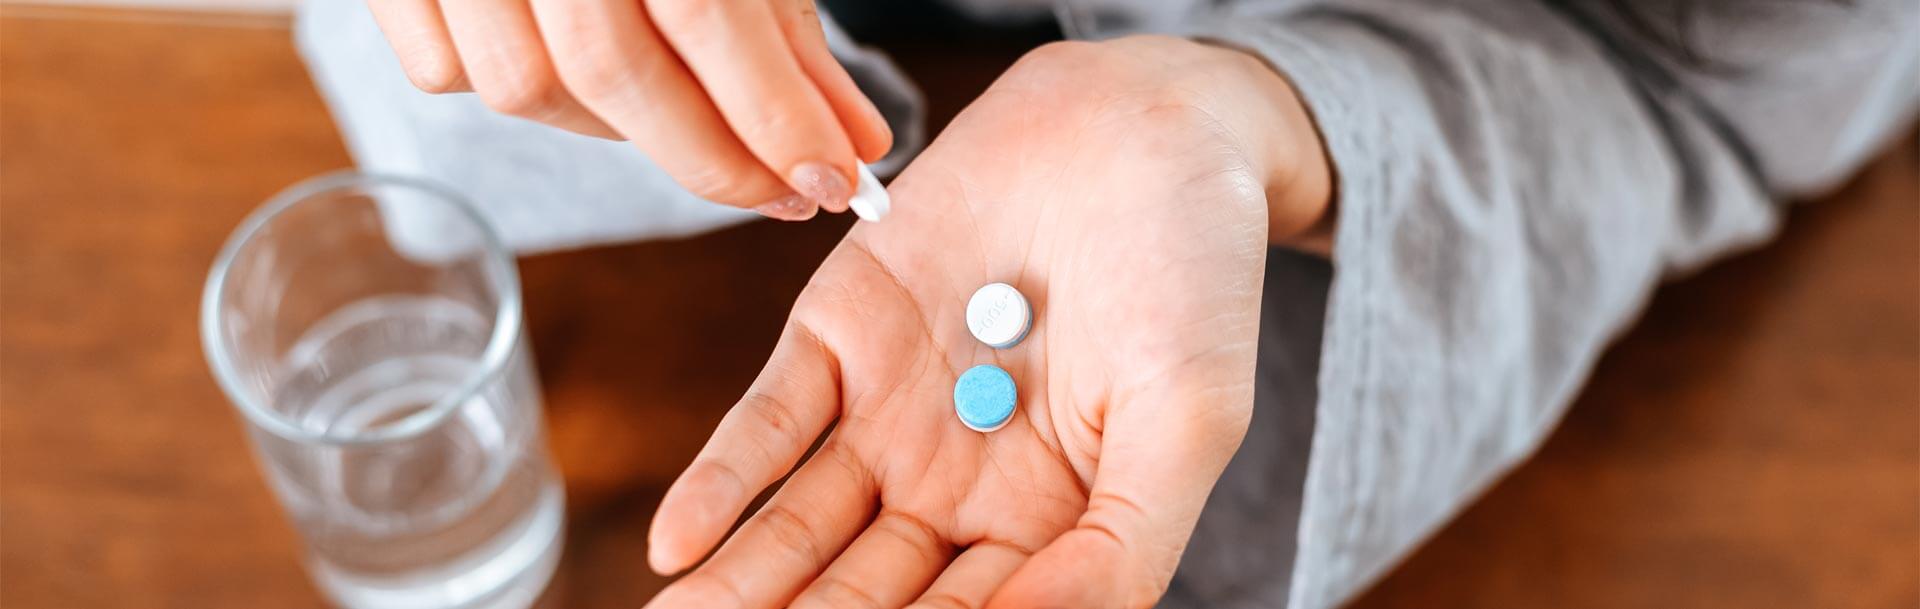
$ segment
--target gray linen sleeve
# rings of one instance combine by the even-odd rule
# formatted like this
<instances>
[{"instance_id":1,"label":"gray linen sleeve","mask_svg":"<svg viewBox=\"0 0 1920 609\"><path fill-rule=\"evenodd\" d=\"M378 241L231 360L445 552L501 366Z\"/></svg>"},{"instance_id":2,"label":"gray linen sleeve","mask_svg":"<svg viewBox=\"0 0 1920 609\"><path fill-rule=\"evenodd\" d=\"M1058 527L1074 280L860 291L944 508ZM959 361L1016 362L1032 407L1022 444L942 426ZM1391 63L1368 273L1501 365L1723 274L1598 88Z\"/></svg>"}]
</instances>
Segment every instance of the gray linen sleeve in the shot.
<instances>
[{"instance_id":1,"label":"gray linen sleeve","mask_svg":"<svg viewBox=\"0 0 1920 609\"><path fill-rule=\"evenodd\" d=\"M1316 402L1290 583L1195 587L1235 591L1208 606L1271 606L1276 588L1295 609L1333 606L1361 590L1506 470L1530 454L1556 423L1607 342L1634 317L1659 279L1769 238L1779 222L1782 200L1832 186L1907 122L1915 108L1918 2L1876 1L1701 15L1698 44L1716 65L1693 65L1660 51L1598 2L1385 1L1241 3L1228 15L1192 25L1188 34L1257 52L1293 82L1314 115L1336 169L1338 226L1321 343ZM1299 296L1268 291L1269 300ZM1744 7L1781 3L1719 3Z\"/></svg>"}]
</instances>

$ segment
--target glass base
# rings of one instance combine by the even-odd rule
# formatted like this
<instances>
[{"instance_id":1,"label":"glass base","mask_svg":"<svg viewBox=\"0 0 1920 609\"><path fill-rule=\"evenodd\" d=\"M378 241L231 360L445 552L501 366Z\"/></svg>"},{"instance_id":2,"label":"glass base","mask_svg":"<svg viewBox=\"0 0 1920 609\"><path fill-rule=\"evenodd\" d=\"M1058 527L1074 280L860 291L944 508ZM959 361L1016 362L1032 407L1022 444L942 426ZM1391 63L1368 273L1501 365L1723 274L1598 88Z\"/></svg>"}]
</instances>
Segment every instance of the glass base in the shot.
<instances>
[{"instance_id":1,"label":"glass base","mask_svg":"<svg viewBox=\"0 0 1920 609\"><path fill-rule=\"evenodd\" d=\"M312 570L317 584L336 605L348 609L527 609L538 599L555 573L563 545L564 515L564 496L558 484L549 484L543 491L520 533L482 561L451 576L398 579L361 576L334 568L324 561L315 561Z\"/></svg>"}]
</instances>

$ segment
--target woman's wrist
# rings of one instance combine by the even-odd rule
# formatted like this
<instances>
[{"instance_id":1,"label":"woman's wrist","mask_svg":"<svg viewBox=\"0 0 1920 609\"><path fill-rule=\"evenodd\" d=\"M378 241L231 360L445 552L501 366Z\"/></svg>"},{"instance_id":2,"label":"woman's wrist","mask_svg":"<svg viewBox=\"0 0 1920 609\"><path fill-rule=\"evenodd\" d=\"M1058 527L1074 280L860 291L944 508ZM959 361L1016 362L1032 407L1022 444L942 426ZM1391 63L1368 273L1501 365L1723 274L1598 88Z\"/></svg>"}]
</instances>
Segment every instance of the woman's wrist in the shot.
<instances>
[{"instance_id":1,"label":"woman's wrist","mask_svg":"<svg viewBox=\"0 0 1920 609\"><path fill-rule=\"evenodd\" d=\"M1269 243L1330 256L1336 215L1333 210L1334 179L1332 165L1313 118L1289 81L1277 70L1253 53L1226 46L1195 42L1196 46L1216 54L1227 78L1215 78L1212 97L1220 107L1212 109L1221 116L1234 118L1233 130L1240 135L1250 164L1262 179L1266 189Z\"/></svg>"}]
</instances>

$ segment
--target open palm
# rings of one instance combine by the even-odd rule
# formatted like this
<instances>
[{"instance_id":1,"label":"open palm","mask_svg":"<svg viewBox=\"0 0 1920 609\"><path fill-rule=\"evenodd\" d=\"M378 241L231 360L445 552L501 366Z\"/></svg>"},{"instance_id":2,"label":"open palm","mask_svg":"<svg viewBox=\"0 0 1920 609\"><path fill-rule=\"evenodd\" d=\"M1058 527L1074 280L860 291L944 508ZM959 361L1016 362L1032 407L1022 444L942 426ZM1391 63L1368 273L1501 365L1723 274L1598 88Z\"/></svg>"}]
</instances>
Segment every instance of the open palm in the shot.
<instances>
[{"instance_id":1,"label":"open palm","mask_svg":"<svg viewBox=\"0 0 1920 609\"><path fill-rule=\"evenodd\" d=\"M654 523L651 563L666 572L687 568L714 546L759 491L783 477L816 442L817 449L774 496L706 562L655 599L654 607L897 606L1137 606L1151 604L1165 588L1208 492L1242 437L1250 414L1260 289L1269 226L1262 187L1217 118L1156 88L1138 89L1140 59L1087 44L1052 46L1024 60L973 105L893 184L894 212L884 223L858 225L824 263L801 296L765 371L667 496ZM963 317L971 291L995 280L1015 285L1031 300L1036 317L1029 337L1016 347L996 351L971 338ZM960 371L985 362L1007 369L1018 383L1019 407L1007 427L990 433L971 431L955 417L951 390Z\"/></svg>"}]
</instances>

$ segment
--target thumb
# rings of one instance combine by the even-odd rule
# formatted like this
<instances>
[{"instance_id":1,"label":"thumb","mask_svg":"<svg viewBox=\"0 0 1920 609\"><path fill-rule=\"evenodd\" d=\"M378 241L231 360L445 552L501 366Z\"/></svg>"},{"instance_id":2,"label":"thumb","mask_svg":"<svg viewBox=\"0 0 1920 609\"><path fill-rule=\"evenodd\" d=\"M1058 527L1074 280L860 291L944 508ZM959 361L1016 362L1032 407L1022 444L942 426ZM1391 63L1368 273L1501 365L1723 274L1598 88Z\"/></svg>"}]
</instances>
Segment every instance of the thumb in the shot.
<instances>
[{"instance_id":1,"label":"thumb","mask_svg":"<svg viewBox=\"0 0 1920 609\"><path fill-rule=\"evenodd\" d=\"M1150 606L1165 592L1209 493L1243 438L1251 412L1251 373L1248 369L1245 381L1191 391L1170 382L1149 393L1117 402L1110 408L1099 463L1086 511L1073 528L1036 553L997 592L987 607L1097 608Z\"/></svg>"}]
</instances>

